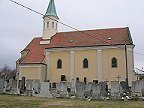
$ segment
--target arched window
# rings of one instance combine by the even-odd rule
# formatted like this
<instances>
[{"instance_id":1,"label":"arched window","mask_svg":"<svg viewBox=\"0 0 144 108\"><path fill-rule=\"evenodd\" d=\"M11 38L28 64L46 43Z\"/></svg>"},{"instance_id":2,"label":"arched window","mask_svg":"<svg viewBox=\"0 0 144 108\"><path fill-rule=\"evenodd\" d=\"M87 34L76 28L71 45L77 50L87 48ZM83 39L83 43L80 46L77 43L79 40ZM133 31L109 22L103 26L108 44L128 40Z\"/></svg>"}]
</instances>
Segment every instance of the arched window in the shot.
<instances>
[{"instance_id":1,"label":"arched window","mask_svg":"<svg viewBox=\"0 0 144 108\"><path fill-rule=\"evenodd\" d=\"M117 68L117 60L114 56L111 61L112 68Z\"/></svg>"},{"instance_id":2,"label":"arched window","mask_svg":"<svg viewBox=\"0 0 144 108\"><path fill-rule=\"evenodd\" d=\"M57 62L57 69L62 69L62 60L60 58Z\"/></svg>"},{"instance_id":3,"label":"arched window","mask_svg":"<svg viewBox=\"0 0 144 108\"><path fill-rule=\"evenodd\" d=\"M47 28L49 28L49 21L47 21Z\"/></svg>"},{"instance_id":4,"label":"arched window","mask_svg":"<svg viewBox=\"0 0 144 108\"><path fill-rule=\"evenodd\" d=\"M88 68L88 60L85 58L83 61L83 68Z\"/></svg>"},{"instance_id":5,"label":"arched window","mask_svg":"<svg viewBox=\"0 0 144 108\"><path fill-rule=\"evenodd\" d=\"M52 28L54 28L54 22L52 22Z\"/></svg>"}]
</instances>

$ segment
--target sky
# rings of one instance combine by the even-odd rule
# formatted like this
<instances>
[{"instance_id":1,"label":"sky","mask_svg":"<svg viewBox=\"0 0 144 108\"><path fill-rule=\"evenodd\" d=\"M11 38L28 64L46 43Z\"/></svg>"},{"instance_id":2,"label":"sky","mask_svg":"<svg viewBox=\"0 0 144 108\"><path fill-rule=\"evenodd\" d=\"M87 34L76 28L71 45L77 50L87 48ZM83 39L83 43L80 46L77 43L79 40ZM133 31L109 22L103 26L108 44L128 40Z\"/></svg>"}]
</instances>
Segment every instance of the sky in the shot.
<instances>
[{"instance_id":1,"label":"sky","mask_svg":"<svg viewBox=\"0 0 144 108\"><path fill-rule=\"evenodd\" d=\"M133 41L135 45L134 52L135 50L134 57L135 67L142 69L143 66L144 68L144 5L144 0L55 0L55 3L58 16L60 18L59 22L60 21L78 29L81 30L99 29L112 28L129 27ZM21 7L13 3L8 0L0 0L0 68L1 68L6 64L11 67L15 69L15 61L20 58L20 53L33 38L42 36L42 32L43 22L42 16ZM50 0L14 0L37 11L43 14L45 14L48 4ZM58 27L59 31L75 31L71 29L59 24ZM139 53L143 54L143 56L138 54L135 53Z\"/></svg>"}]
</instances>

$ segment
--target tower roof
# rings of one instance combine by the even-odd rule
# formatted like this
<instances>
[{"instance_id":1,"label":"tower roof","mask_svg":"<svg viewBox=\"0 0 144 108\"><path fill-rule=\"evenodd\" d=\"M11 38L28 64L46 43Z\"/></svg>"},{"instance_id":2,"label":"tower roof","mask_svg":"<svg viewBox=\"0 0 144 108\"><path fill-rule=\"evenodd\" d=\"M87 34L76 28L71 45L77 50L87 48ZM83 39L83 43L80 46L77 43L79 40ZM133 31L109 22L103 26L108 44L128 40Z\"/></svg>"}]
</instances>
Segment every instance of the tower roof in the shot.
<instances>
[{"instance_id":1,"label":"tower roof","mask_svg":"<svg viewBox=\"0 0 144 108\"><path fill-rule=\"evenodd\" d=\"M44 16L53 16L58 17L56 11L54 0L50 0L47 10Z\"/></svg>"}]
</instances>

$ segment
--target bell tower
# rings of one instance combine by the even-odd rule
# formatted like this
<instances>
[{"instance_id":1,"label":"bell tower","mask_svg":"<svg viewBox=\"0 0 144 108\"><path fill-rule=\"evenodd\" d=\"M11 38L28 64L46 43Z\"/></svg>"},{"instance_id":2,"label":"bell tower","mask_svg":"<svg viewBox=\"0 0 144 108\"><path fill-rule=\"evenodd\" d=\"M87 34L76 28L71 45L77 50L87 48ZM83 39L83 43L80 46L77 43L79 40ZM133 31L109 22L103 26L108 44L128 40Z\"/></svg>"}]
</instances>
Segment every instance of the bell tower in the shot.
<instances>
[{"instance_id":1,"label":"bell tower","mask_svg":"<svg viewBox=\"0 0 144 108\"><path fill-rule=\"evenodd\" d=\"M43 17L43 35L42 39L45 40L50 40L52 36L53 36L57 33L58 29L58 21L59 19L57 15L55 5L54 0L50 0L47 10L44 16Z\"/></svg>"}]
</instances>

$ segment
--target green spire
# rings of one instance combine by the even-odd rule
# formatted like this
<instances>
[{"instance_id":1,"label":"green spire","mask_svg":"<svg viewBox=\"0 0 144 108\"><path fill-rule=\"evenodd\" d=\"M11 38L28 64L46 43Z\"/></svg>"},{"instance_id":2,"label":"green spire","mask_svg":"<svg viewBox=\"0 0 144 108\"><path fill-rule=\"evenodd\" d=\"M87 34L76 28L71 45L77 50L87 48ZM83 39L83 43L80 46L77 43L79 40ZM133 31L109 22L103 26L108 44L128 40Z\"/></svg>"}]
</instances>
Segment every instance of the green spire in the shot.
<instances>
[{"instance_id":1,"label":"green spire","mask_svg":"<svg viewBox=\"0 0 144 108\"><path fill-rule=\"evenodd\" d=\"M58 17L56 11L54 0L50 0L47 10L44 16L53 16Z\"/></svg>"}]
</instances>

